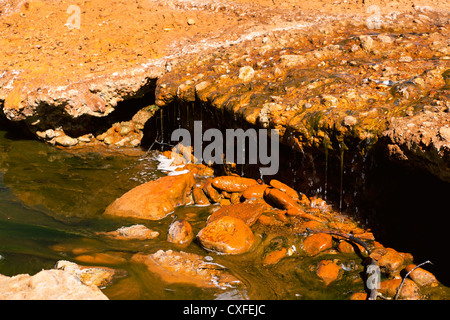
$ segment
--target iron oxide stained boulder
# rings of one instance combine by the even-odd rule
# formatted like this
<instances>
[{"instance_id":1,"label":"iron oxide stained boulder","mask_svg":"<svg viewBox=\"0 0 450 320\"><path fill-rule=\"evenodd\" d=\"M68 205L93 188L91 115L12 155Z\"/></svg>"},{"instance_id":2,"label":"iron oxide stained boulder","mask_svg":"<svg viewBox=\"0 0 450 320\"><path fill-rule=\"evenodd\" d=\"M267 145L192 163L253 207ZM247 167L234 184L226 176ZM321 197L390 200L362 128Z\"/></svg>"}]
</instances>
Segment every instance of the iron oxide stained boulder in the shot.
<instances>
[{"instance_id":1,"label":"iron oxide stained boulder","mask_svg":"<svg viewBox=\"0 0 450 320\"><path fill-rule=\"evenodd\" d=\"M106 208L104 214L110 216L128 217L152 220L160 220L175 210L176 207L187 203L188 196L194 184L194 178L191 172L185 174L163 177L156 180L145 183L132 189L117 199Z\"/></svg>"},{"instance_id":2,"label":"iron oxide stained boulder","mask_svg":"<svg viewBox=\"0 0 450 320\"><path fill-rule=\"evenodd\" d=\"M256 201L252 202L246 202L225 206L216 211L209 217L207 222L208 224L222 217L227 216L231 216L243 220L248 226L252 226L256 222L263 212L270 210L270 207L263 201Z\"/></svg>"},{"instance_id":3,"label":"iron oxide stained boulder","mask_svg":"<svg viewBox=\"0 0 450 320\"><path fill-rule=\"evenodd\" d=\"M248 225L241 219L230 216L225 216L213 221L200 231L197 236L200 242L205 248L227 254L241 254L250 250L255 240L254 234Z\"/></svg>"}]
</instances>

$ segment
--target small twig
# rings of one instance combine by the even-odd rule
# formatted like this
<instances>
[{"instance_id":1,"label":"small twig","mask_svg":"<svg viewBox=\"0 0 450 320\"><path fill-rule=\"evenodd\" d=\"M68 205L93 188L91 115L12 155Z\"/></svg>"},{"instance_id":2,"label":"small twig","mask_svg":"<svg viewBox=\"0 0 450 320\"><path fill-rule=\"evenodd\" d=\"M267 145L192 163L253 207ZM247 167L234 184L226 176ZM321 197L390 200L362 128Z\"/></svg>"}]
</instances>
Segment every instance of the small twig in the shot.
<instances>
[{"instance_id":1,"label":"small twig","mask_svg":"<svg viewBox=\"0 0 450 320\"><path fill-rule=\"evenodd\" d=\"M328 234L342 237L350 241L358 244L362 246L367 252L370 255L372 251L366 243L360 239L356 238L353 234L347 234L334 231L324 230L312 230L308 228L307 227L307 232L310 233L326 233ZM369 291L368 300L376 300L377 296L379 296L379 293L376 288L370 289L368 288ZM375 264L376 265L375 261L371 258L371 264Z\"/></svg>"},{"instance_id":2,"label":"small twig","mask_svg":"<svg viewBox=\"0 0 450 320\"><path fill-rule=\"evenodd\" d=\"M143 156L141 156L140 160L141 160L147 157L148 153L149 154L153 147L156 142L157 144L157 142L159 135L160 134L158 134L154 141L146 152Z\"/></svg>"},{"instance_id":3,"label":"small twig","mask_svg":"<svg viewBox=\"0 0 450 320\"><path fill-rule=\"evenodd\" d=\"M409 275L412 272L416 269L422 266L423 265L428 263L433 264L431 261L428 260L416 266L411 270L407 273L400 284L399 288L397 290L396 294L394 298L394 300L398 300L397 299L400 293L402 287L406 279Z\"/></svg>"}]
</instances>

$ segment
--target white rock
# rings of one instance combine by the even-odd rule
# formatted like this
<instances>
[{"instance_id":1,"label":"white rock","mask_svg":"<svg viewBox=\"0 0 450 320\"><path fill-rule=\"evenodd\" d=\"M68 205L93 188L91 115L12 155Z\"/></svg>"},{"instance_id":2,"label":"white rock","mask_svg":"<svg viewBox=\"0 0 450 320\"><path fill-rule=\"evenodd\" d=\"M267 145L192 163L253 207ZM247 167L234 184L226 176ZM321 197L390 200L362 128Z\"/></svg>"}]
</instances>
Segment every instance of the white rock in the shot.
<instances>
[{"instance_id":1,"label":"white rock","mask_svg":"<svg viewBox=\"0 0 450 320\"><path fill-rule=\"evenodd\" d=\"M249 81L253 78L255 74L255 70L250 66L245 66L239 69L239 79L243 80L245 82Z\"/></svg>"}]
</instances>

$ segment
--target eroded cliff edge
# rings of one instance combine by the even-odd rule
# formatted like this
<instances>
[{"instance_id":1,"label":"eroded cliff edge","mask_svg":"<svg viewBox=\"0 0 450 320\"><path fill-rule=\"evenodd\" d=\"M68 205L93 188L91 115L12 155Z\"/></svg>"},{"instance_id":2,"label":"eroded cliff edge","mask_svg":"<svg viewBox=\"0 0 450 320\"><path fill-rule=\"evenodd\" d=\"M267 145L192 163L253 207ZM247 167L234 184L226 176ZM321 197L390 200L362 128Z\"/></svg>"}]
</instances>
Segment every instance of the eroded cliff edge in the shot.
<instances>
[{"instance_id":1,"label":"eroded cliff edge","mask_svg":"<svg viewBox=\"0 0 450 320\"><path fill-rule=\"evenodd\" d=\"M449 1L441 2L438 6L426 1L367 2L351 1L346 3L308 2L300 5L291 0L279 5L270 1L178 1L169 2L149 1L119 1L107 6L99 1L80 2L50 1L8 1L2 10L0 99L2 124L14 123L43 141L68 147L79 145L140 146L145 123L158 108L169 108L175 104L200 103L257 127L279 129L282 143L299 151L324 150L366 152L369 147L377 143L383 146L390 159L422 168L445 181L450 182L449 57ZM80 26L73 25L76 8L78 8Z\"/></svg>"}]
</instances>

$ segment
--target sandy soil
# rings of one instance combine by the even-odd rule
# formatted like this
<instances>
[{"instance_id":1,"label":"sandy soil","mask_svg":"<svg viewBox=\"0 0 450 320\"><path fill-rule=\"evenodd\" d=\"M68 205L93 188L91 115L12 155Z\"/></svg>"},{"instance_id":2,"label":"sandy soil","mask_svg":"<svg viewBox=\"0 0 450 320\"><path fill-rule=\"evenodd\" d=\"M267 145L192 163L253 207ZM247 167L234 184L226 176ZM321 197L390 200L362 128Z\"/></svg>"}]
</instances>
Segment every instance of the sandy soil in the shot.
<instances>
[{"instance_id":1,"label":"sandy soil","mask_svg":"<svg viewBox=\"0 0 450 320\"><path fill-rule=\"evenodd\" d=\"M0 2L0 72L14 73L14 82L6 84L7 89L14 87L18 83L27 83L32 82L49 85L64 85L103 74L110 74L120 70L136 67L146 63L163 63L159 59L219 45L227 41L233 41L245 34L290 26L299 27L306 21L318 21L326 15L340 15L366 18L378 12L367 9L376 4L380 10L380 15L395 11L413 11L417 8L425 6L435 7L435 1L422 0L382 1L332 1L258 0L212 1L196 0L192 1L180 0L165 1L149 0L120 0L107 2L98 0L82 1L45 0L25 1L8 0ZM439 1L439 10L448 10L450 1Z\"/></svg>"}]
</instances>

